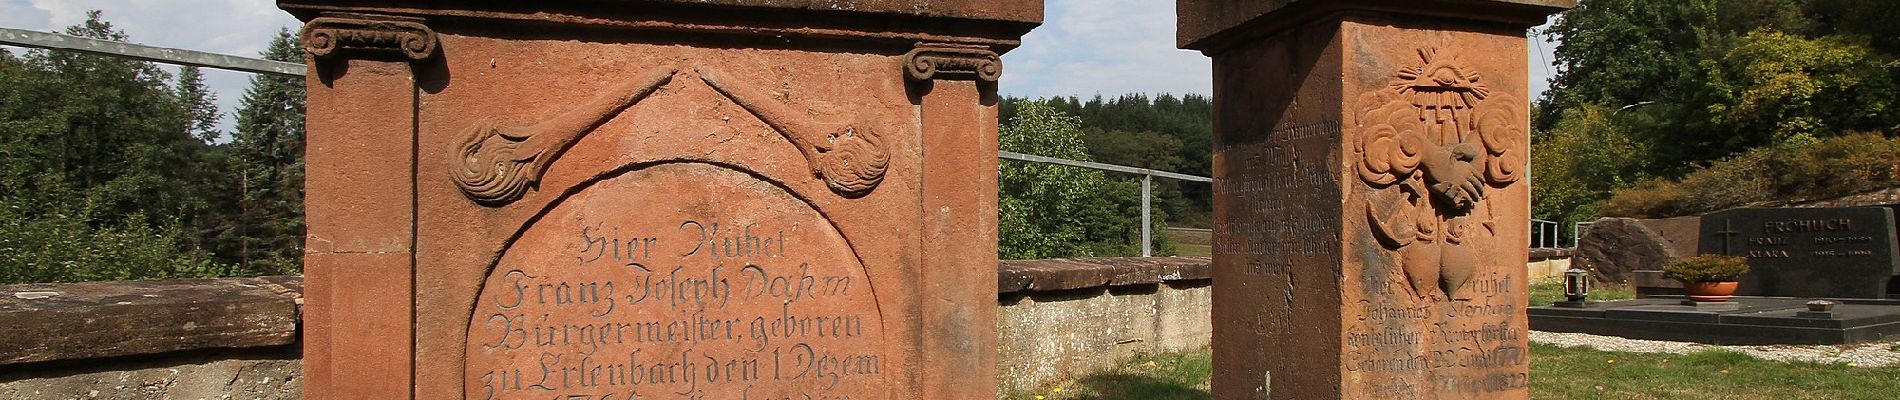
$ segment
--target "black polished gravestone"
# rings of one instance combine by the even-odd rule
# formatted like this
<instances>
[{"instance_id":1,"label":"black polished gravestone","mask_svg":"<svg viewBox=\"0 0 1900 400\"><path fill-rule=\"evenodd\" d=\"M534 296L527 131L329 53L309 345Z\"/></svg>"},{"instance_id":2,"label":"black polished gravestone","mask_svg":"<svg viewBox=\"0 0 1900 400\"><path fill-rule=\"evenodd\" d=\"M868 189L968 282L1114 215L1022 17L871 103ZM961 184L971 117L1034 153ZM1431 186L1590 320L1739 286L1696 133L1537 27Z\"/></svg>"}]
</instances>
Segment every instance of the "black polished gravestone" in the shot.
<instances>
[{"instance_id":1,"label":"black polished gravestone","mask_svg":"<svg viewBox=\"0 0 1900 400\"><path fill-rule=\"evenodd\" d=\"M1887 297L1889 281L1900 274L1900 251L1896 250L1896 232L1892 209L1873 207L1851 208L1750 208L1732 209L1706 215L1701 220L1699 253L1745 256L1752 271L1741 279L1737 295L1778 297L1879 299Z\"/></svg>"}]
</instances>

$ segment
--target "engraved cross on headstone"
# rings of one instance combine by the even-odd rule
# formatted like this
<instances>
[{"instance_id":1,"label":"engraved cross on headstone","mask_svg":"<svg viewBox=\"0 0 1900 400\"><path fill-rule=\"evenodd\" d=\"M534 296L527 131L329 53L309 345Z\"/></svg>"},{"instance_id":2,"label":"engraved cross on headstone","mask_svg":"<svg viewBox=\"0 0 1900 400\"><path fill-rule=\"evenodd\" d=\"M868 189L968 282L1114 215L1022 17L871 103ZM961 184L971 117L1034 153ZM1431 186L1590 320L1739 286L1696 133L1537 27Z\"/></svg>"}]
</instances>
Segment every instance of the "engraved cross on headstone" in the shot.
<instances>
[{"instance_id":1,"label":"engraved cross on headstone","mask_svg":"<svg viewBox=\"0 0 1900 400\"><path fill-rule=\"evenodd\" d=\"M1734 255L1731 246L1732 240L1735 236L1740 234L1740 232L1733 230L1730 219L1724 219L1723 224L1723 230L1716 232L1717 234L1722 236L1722 241L1723 255L1728 256Z\"/></svg>"}]
</instances>

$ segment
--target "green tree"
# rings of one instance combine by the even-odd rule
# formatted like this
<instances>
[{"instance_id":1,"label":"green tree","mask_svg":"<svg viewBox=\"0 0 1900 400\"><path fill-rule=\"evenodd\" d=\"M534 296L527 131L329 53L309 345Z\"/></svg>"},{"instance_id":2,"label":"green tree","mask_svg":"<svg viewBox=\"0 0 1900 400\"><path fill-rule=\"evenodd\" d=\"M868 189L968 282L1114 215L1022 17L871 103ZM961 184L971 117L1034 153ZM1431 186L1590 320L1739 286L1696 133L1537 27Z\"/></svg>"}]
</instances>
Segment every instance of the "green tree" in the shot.
<instances>
[{"instance_id":1,"label":"green tree","mask_svg":"<svg viewBox=\"0 0 1900 400\"><path fill-rule=\"evenodd\" d=\"M1652 152L1647 143L1638 140L1625 128L1612 120L1619 117L1614 110L1597 104L1567 110L1556 126L1535 138L1531 154L1533 199L1532 210L1534 218L1558 221L1568 226L1577 222L1594 220L1599 212L1601 202L1610 197L1612 191L1632 186L1645 178Z\"/></svg>"},{"instance_id":2,"label":"green tree","mask_svg":"<svg viewBox=\"0 0 1900 400\"><path fill-rule=\"evenodd\" d=\"M1007 98L1000 104L999 121L1006 123L1023 103L1039 103L1062 113L1080 117L1088 154L1100 162L1205 176L1211 175L1212 117L1212 100L1205 96L1190 94L1179 96L1162 94L1151 97L1144 94L1129 94L1110 98L1098 96L1085 101L1072 97L1056 97L1040 99ZM1211 209L1211 186L1205 183L1156 179L1154 186L1157 206L1171 216L1171 222L1180 225L1206 227Z\"/></svg>"},{"instance_id":3,"label":"green tree","mask_svg":"<svg viewBox=\"0 0 1900 400\"><path fill-rule=\"evenodd\" d=\"M1546 32L1552 41L1559 43L1552 53L1559 72L1551 78L1550 87L1539 105L1538 129L1549 129L1565 110L1589 104L1604 104L1616 107L1656 100L1658 87L1672 87L1677 82L1694 77L1704 44L1711 40L1707 27L1715 20L1714 0L1592 0L1578 3L1576 8L1560 15Z\"/></svg>"},{"instance_id":4,"label":"green tree","mask_svg":"<svg viewBox=\"0 0 1900 400\"><path fill-rule=\"evenodd\" d=\"M1853 131L1876 130L1900 131L1900 113L1893 112L1896 90L1883 60L1878 59L1862 38L1851 36L1830 36L1814 39L1767 29L1761 29L1750 33L1718 60L1709 60L1709 86L1717 100L1708 106L1718 132L1728 140L1726 148L1733 151L1786 141L1796 136L1827 137Z\"/></svg>"},{"instance_id":5,"label":"green tree","mask_svg":"<svg viewBox=\"0 0 1900 400\"><path fill-rule=\"evenodd\" d=\"M1709 170L1708 165L1722 160L1741 161L1770 154L1756 149L1791 146L1858 132L1900 132L1900 113L1892 112L1900 97L1900 65L1893 52L1900 47L1900 28L1889 21L1900 14L1900 2L1852 0L1591 0L1562 15L1548 32L1560 43L1555 54L1559 70L1537 108L1534 137L1568 155L1594 160L1575 163L1547 160L1534 168L1540 175L1536 202L1541 216L1585 216L1604 206L1604 189L1620 192L1617 209L1661 213L1758 198L1770 191L1753 183L1708 186L1686 194L1674 183L1695 172L1704 180L1727 176L1750 182L1768 182L1738 169ZM1636 151L1641 163L1594 159L1588 154L1598 147Z\"/></svg>"},{"instance_id":6,"label":"green tree","mask_svg":"<svg viewBox=\"0 0 1900 400\"><path fill-rule=\"evenodd\" d=\"M204 86L202 70L194 66L185 66L180 68L175 85L176 95L183 103L190 115L191 121L188 130L194 136L207 143L215 142L222 134L216 128L220 115L215 103L217 97Z\"/></svg>"},{"instance_id":7,"label":"green tree","mask_svg":"<svg viewBox=\"0 0 1900 400\"><path fill-rule=\"evenodd\" d=\"M305 227L303 211L303 169L305 84L298 78L258 75L253 77L237 111L236 132L231 146L233 169L237 174L237 191L241 193L238 221L224 234L225 251L236 255L236 261L255 273L295 273L300 271ZM290 30L280 30L262 54L265 59L301 63L302 55Z\"/></svg>"},{"instance_id":8,"label":"green tree","mask_svg":"<svg viewBox=\"0 0 1900 400\"><path fill-rule=\"evenodd\" d=\"M1139 255L1140 207L1139 183L1106 179L1102 171L1065 166L1004 160L1001 166L999 215L1001 232L1000 257L1007 259L1023 259ZM1000 139L1003 150L1076 160L1091 160L1081 137L1080 119L1038 102L1025 102L1017 105L1014 114L1001 131ZM1165 243L1158 234L1155 239L1165 250Z\"/></svg>"},{"instance_id":9,"label":"green tree","mask_svg":"<svg viewBox=\"0 0 1900 400\"><path fill-rule=\"evenodd\" d=\"M11 255L0 258L0 269L11 271L9 279L70 280L100 278L153 278L213 273L202 233L219 219L209 187L219 179L211 148L192 133L192 114L175 89L166 85L172 77L148 63L109 57L53 51L29 51L22 57L0 55L0 130L0 207L7 211L0 215L0 238ZM94 10L85 22L65 29L68 35L125 42L126 37ZM130 247L130 241L142 241L138 247Z\"/></svg>"}]
</instances>

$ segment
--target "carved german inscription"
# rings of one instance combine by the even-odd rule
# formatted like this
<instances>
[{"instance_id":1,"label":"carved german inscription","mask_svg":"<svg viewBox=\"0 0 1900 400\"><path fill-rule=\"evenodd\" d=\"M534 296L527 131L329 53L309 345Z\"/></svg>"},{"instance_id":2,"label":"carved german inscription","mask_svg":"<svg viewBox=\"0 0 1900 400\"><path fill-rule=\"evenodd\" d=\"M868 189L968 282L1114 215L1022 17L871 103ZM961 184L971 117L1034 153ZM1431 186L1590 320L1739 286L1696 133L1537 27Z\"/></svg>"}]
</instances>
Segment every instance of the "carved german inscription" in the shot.
<instances>
[{"instance_id":1,"label":"carved german inscription","mask_svg":"<svg viewBox=\"0 0 1900 400\"><path fill-rule=\"evenodd\" d=\"M1522 323L1517 321L1519 289L1523 284L1507 273L1487 272L1464 286L1469 298L1458 301L1406 302L1378 302L1364 298L1346 314L1357 316L1345 324L1345 370L1368 378L1356 391L1369 397L1415 398L1424 396L1452 394L1477 396L1526 389L1528 351L1522 346L1526 338Z\"/></svg>"},{"instance_id":2,"label":"carved german inscription","mask_svg":"<svg viewBox=\"0 0 1900 400\"><path fill-rule=\"evenodd\" d=\"M486 280L469 327L465 395L477 399L870 399L886 397L881 320L873 290L855 253L837 230L813 208L776 185L740 171L707 164L662 164L602 180L562 201L530 227L507 249Z\"/></svg>"},{"instance_id":3,"label":"carved german inscription","mask_svg":"<svg viewBox=\"0 0 1900 400\"><path fill-rule=\"evenodd\" d=\"M1900 273L1900 247L1895 239L1893 219L1889 210L1882 208L1742 208L1713 213L1702 217L1700 253L1745 256L1753 271L1740 279L1743 283L1737 294L1789 297L1882 298L1886 296L1886 282Z\"/></svg>"}]
</instances>

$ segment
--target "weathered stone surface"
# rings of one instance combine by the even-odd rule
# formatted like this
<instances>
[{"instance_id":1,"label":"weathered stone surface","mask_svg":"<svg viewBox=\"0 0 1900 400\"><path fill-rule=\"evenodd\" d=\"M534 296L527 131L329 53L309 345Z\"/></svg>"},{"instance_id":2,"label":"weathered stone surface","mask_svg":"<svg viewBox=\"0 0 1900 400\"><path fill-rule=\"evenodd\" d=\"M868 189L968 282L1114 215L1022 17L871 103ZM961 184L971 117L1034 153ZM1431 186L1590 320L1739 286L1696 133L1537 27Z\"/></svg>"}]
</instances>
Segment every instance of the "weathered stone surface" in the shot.
<instances>
[{"instance_id":1,"label":"weathered stone surface","mask_svg":"<svg viewBox=\"0 0 1900 400\"><path fill-rule=\"evenodd\" d=\"M1533 262L1543 260L1563 258L1568 258L1572 257L1574 250L1570 248L1531 248L1527 257Z\"/></svg>"},{"instance_id":2,"label":"weathered stone surface","mask_svg":"<svg viewBox=\"0 0 1900 400\"><path fill-rule=\"evenodd\" d=\"M603 28L644 33L672 32L675 39L707 41L716 35L767 46L831 44L842 41L858 46L903 52L919 42L952 42L980 44L1001 52L1018 45L1023 34L1039 25L1044 15L1040 0L635 0L507 2L480 2L429 0L362 1L358 0L278 0L278 6L307 22L328 13L352 13L371 16L416 18L427 26L517 24L541 26L524 30L546 32L548 26ZM358 35L365 39L376 35ZM619 33L598 36L612 37Z\"/></svg>"},{"instance_id":3,"label":"weathered stone surface","mask_svg":"<svg viewBox=\"0 0 1900 400\"><path fill-rule=\"evenodd\" d=\"M1406 15L1429 16L1449 20L1477 20L1503 23L1516 26L1532 26L1542 24L1547 16L1574 7L1576 0L1446 0L1424 1L1364 0L1187 0L1177 2L1177 45L1186 49L1209 50L1267 35L1340 11L1376 11Z\"/></svg>"},{"instance_id":4,"label":"weathered stone surface","mask_svg":"<svg viewBox=\"0 0 1900 400\"><path fill-rule=\"evenodd\" d=\"M1568 1L1474 1L1448 2L1340 1L1253 2L1182 0L1181 42L1215 58L1214 174L1214 399L1432 398L1525 398L1528 373L1525 319L1528 228L1528 115L1524 29L1567 5Z\"/></svg>"},{"instance_id":5,"label":"weathered stone surface","mask_svg":"<svg viewBox=\"0 0 1900 400\"><path fill-rule=\"evenodd\" d=\"M243 350L197 350L144 357L116 358L106 362L97 361L43 364L36 364L23 368L0 367L0 399L229 399L294 400L303 398L301 364L294 346Z\"/></svg>"},{"instance_id":6,"label":"weathered stone surface","mask_svg":"<svg viewBox=\"0 0 1900 400\"><path fill-rule=\"evenodd\" d=\"M1900 251L1892 209L1880 207L1856 208L1738 208L1702 216L1700 253L1745 256L1752 271L1741 278L1737 294L1781 297L1878 299L1887 297L1889 281L1900 274Z\"/></svg>"},{"instance_id":7,"label":"weathered stone surface","mask_svg":"<svg viewBox=\"0 0 1900 400\"><path fill-rule=\"evenodd\" d=\"M291 344L297 339L299 291L295 279L242 278L47 284L0 285L0 330L0 365L49 361L137 355L201 349L263 347Z\"/></svg>"},{"instance_id":8,"label":"weathered stone surface","mask_svg":"<svg viewBox=\"0 0 1900 400\"><path fill-rule=\"evenodd\" d=\"M609 0L588 2L572 1L545 1L535 5L540 9L577 8L599 8L613 10L639 10L657 5L707 5L720 7L759 10L774 10L781 13L801 10L953 18L1023 22L1033 24L1042 22L1043 10L1040 3L1023 1L991 0L939 0L923 1L901 0ZM364 2L357 0L287 0L278 2L293 10L318 9L327 6L365 6ZM394 8L401 6L415 7L442 2L426 0L380 2ZM506 9L519 7L493 7Z\"/></svg>"},{"instance_id":9,"label":"weathered stone surface","mask_svg":"<svg viewBox=\"0 0 1900 400\"><path fill-rule=\"evenodd\" d=\"M1154 284L1170 281L1205 280L1212 277L1208 258L1192 257L1141 258L1105 258L1090 258L1030 260L1002 260L999 272L999 293L1012 293L1022 291L1052 291L1146 284Z\"/></svg>"},{"instance_id":10,"label":"weathered stone surface","mask_svg":"<svg viewBox=\"0 0 1900 400\"><path fill-rule=\"evenodd\" d=\"M1700 239L1701 216L1686 216L1661 219L1638 219L1637 221L1662 238L1676 256L1683 257L1697 255Z\"/></svg>"},{"instance_id":11,"label":"weathered stone surface","mask_svg":"<svg viewBox=\"0 0 1900 400\"><path fill-rule=\"evenodd\" d=\"M306 20L304 47L317 58L311 76L309 202L311 234L307 377L312 398L887 398L962 399L992 395L996 282L996 80L1000 59L1039 18L1039 1L956 1L923 3L801 1L499 2L286 0L279 5Z\"/></svg>"},{"instance_id":12,"label":"weathered stone surface","mask_svg":"<svg viewBox=\"0 0 1900 400\"><path fill-rule=\"evenodd\" d=\"M1628 218L1603 218L1593 222L1579 240L1573 262L1593 272L1593 276L1600 282L1621 284L1630 282L1632 272L1640 270L1660 270L1667 261L1687 255L1677 253L1667 240L1637 220Z\"/></svg>"},{"instance_id":13,"label":"weathered stone surface","mask_svg":"<svg viewBox=\"0 0 1900 400\"><path fill-rule=\"evenodd\" d=\"M1204 279L1164 283L1050 292L1020 292L1003 295L998 328L1000 358L994 367L999 377L998 396L1011 390L1035 390L1036 386L1066 377L1078 376L1116 365L1134 355L1197 349L1207 345L1212 332L1210 316L1212 286Z\"/></svg>"}]
</instances>

